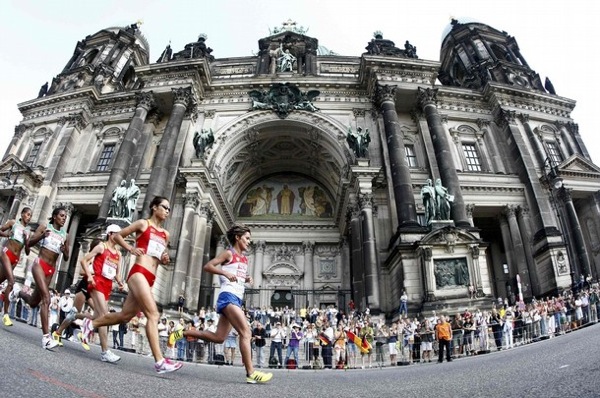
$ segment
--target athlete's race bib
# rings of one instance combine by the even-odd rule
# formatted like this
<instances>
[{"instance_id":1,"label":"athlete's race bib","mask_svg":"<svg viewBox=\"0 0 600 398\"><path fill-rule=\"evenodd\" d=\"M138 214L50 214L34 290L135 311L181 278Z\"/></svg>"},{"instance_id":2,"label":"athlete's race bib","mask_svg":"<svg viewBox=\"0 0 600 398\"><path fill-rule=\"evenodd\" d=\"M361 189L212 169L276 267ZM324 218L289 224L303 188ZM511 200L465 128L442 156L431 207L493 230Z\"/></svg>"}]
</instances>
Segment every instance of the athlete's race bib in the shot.
<instances>
[{"instance_id":1,"label":"athlete's race bib","mask_svg":"<svg viewBox=\"0 0 600 398\"><path fill-rule=\"evenodd\" d=\"M165 240L161 237L154 234L151 234L148 244L148 246L146 254L155 258L160 259L165 251L166 245Z\"/></svg>"},{"instance_id":2,"label":"athlete's race bib","mask_svg":"<svg viewBox=\"0 0 600 398\"><path fill-rule=\"evenodd\" d=\"M107 279L112 280L115 278L117 269L117 264L113 263L110 259L106 259L103 264L102 269L102 276Z\"/></svg>"}]
</instances>

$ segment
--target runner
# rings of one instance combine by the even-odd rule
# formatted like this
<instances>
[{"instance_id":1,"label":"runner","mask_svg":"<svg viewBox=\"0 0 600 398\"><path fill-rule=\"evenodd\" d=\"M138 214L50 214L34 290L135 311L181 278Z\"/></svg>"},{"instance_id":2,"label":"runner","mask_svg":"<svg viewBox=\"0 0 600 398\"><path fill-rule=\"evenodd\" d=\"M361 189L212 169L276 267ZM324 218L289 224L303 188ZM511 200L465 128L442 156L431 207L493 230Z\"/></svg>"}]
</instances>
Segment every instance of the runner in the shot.
<instances>
[{"instance_id":1,"label":"runner","mask_svg":"<svg viewBox=\"0 0 600 398\"><path fill-rule=\"evenodd\" d=\"M86 279L88 283L87 289L91 298L93 303L94 313L93 317L88 313L84 313L74 314L73 310L65 320L94 318L98 318L108 313L108 307L107 305L112 289L114 279L122 291L125 284L120 280L121 260L121 255L116 246L114 238L122 229L117 225L111 223L106 230L106 242L95 246L92 250L81 259L80 263ZM105 362L114 363L120 360L121 358L108 349L108 329L102 326L99 331L101 350L101 360ZM82 344L87 345L87 341L82 338ZM89 264L93 260L92 270L90 270Z\"/></svg>"},{"instance_id":2,"label":"runner","mask_svg":"<svg viewBox=\"0 0 600 398\"><path fill-rule=\"evenodd\" d=\"M203 340L220 344L226 339L232 327L238 332L240 349L247 376L246 380L248 384L266 383L273 377L272 373L266 373L254 370L251 355L251 331L245 315L241 307L245 288L244 284L254 282L248 274L248 259L242 254L247 250L250 243L250 229L244 225L235 225L227 231L227 238L232 246L204 265L204 271L219 275L221 290L217 302L217 311L220 315L216 332L192 330L188 331L179 330L169 335L169 341L171 345L177 340L187 337L195 337ZM221 269L217 268L221 264Z\"/></svg>"},{"instance_id":3,"label":"runner","mask_svg":"<svg viewBox=\"0 0 600 398\"><path fill-rule=\"evenodd\" d=\"M170 260L167 250L170 233L161 227L171 209L166 198L158 196L153 199L149 206L151 213L150 220L138 220L114 235L114 242L136 256L136 262L132 267L127 278L129 291L121 312L108 313L94 320L84 319L82 328L83 340L88 343L92 331L96 328L127 322L140 311L144 313L147 319L146 333L155 362L155 370L159 373L172 372L181 368L183 364L165 359L161 353L158 335L159 312L152 294L152 288L159 263L168 264ZM136 234L136 248L125 242L124 238L135 232Z\"/></svg>"},{"instance_id":4,"label":"runner","mask_svg":"<svg viewBox=\"0 0 600 398\"><path fill-rule=\"evenodd\" d=\"M6 287L4 291L3 310L4 310L3 323L6 326L12 326L13 324L9 316L9 309L10 297L14 284L14 276L13 271L18 263L23 248L25 248L25 253L29 255L29 248L28 243L30 235L30 229L28 225L31 219L32 213L30 207L24 207L21 212L21 217L18 221L14 220L7 221L0 229L0 237L6 237L8 238L0 256L0 283L7 281Z\"/></svg>"},{"instance_id":5,"label":"runner","mask_svg":"<svg viewBox=\"0 0 600 398\"><path fill-rule=\"evenodd\" d=\"M69 244L66 231L62 229L66 221L67 213L65 207L58 207L53 210L50 225L40 224L35 233L30 239L29 246L33 246L40 242L39 256L34 263L31 270L36 287L31 294L26 294L22 292L19 285L14 285L15 295L22 298L32 309L40 305L40 314L43 334L42 343L42 347L49 350L54 348L59 344L50 336L49 323L49 315L50 295L48 286L55 272L56 264L61 253L64 261L69 261Z\"/></svg>"}]
</instances>

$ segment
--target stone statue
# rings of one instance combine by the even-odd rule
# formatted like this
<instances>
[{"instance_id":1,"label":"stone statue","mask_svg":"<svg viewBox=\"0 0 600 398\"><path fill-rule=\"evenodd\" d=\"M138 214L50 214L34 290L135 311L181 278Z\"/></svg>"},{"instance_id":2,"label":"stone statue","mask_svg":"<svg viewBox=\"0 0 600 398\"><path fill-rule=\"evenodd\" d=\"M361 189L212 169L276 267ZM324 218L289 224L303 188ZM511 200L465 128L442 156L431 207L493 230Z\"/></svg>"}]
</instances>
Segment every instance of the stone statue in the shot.
<instances>
[{"instance_id":1,"label":"stone statue","mask_svg":"<svg viewBox=\"0 0 600 398\"><path fill-rule=\"evenodd\" d=\"M193 143L196 151L196 158L203 158L206 150L213 146L214 140L214 135L212 129L208 130L203 130L200 132L196 131L194 135Z\"/></svg>"},{"instance_id":2,"label":"stone statue","mask_svg":"<svg viewBox=\"0 0 600 398\"><path fill-rule=\"evenodd\" d=\"M412 45L407 39L404 46L405 48L404 52L407 57L417 59L418 57L416 53L416 46Z\"/></svg>"},{"instance_id":3,"label":"stone statue","mask_svg":"<svg viewBox=\"0 0 600 398\"><path fill-rule=\"evenodd\" d=\"M364 133L361 127L357 127L357 131L358 132L354 133L351 127L349 127L347 137L347 141L350 147L358 158L368 158L368 148L370 141L369 129L365 129Z\"/></svg>"},{"instance_id":4,"label":"stone statue","mask_svg":"<svg viewBox=\"0 0 600 398\"><path fill-rule=\"evenodd\" d=\"M440 179L438 178L435 183L436 201L437 205L436 214L436 218L439 220L450 220L450 215L451 206L450 204L454 199L453 195L449 195L447 188L443 187Z\"/></svg>"},{"instance_id":5,"label":"stone statue","mask_svg":"<svg viewBox=\"0 0 600 398\"><path fill-rule=\"evenodd\" d=\"M278 58L279 66L279 70L280 72L293 71L293 67L295 62L296 62L296 57L290 53L290 52L287 48L286 50L282 52L280 57Z\"/></svg>"},{"instance_id":6,"label":"stone statue","mask_svg":"<svg viewBox=\"0 0 600 398\"><path fill-rule=\"evenodd\" d=\"M548 77L546 77L544 87L547 91L547 92L551 94L556 95L556 92L554 87L552 83Z\"/></svg>"},{"instance_id":7,"label":"stone statue","mask_svg":"<svg viewBox=\"0 0 600 398\"><path fill-rule=\"evenodd\" d=\"M172 49L171 48L170 43L169 43L161 54L159 58L156 62L157 63L167 62L171 60L172 53Z\"/></svg>"},{"instance_id":8,"label":"stone statue","mask_svg":"<svg viewBox=\"0 0 600 398\"><path fill-rule=\"evenodd\" d=\"M120 186L114 189L108 214L110 217L119 218L125 218L127 210L127 193L126 180L122 180Z\"/></svg>"},{"instance_id":9,"label":"stone statue","mask_svg":"<svg viewBox=\"0 0 600 398\"><path fill-rule=\"evenodd\" d=\"M47 82L43 85L42 85L39 91L38 96L37 98L41 98L46 95L47 95L48 91L48 82Z\"/></svg>"},{"instance_id":10,"label":"stone statue","mask_svg":"<svg viewBox=\"0 0 600 398\"><path fill-rule=\"evenodd\" d=\"M135 183L135 179L131 179L129 186L126 191L127 211L124 217L128 219L131 223L135 214L137 201L140 195L140 189Z\"/></svg>"},{"instance_id":11,"label":"stone statue","mask_svg":"<svg viewBox=\"0 0 600 398\"><path fill-rule=\"evenodd\" d=\"M427 179L426 185L423 186L421 190L421 197L425 210L425 220L427 226L436 218L436 211L437 207L436 200L436 192L431 179Z\"/></svg>"}]
</instances>

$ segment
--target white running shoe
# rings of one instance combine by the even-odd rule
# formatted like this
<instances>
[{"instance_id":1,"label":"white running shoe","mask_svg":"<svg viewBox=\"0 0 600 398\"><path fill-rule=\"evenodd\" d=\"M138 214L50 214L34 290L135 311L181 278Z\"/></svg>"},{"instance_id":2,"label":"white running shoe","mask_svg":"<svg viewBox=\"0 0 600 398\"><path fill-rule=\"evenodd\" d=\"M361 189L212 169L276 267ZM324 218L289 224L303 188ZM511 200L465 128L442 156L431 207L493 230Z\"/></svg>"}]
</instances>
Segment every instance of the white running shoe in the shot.
<instances>
[{"instance_id":1,"label":"white running shoe","mask_svg":"<svg viewBox=\"0 0 600 398\"><path fill-rule=\"evenodd\" d=\"M183 365L181 362L174 362L166 358L164 358L161 363L155 363L155 369L158 374L166 373L168 372L172 372L180 369Z\"/></svg>"},{"instance_id":2,"label":"white running shoe","mask_svg":"<svg viewBox=\"0 0 600 398\"><path fill-rule=\"evenodd\" d=\"M82 333L81 334L81 341L86 343L89 344L90 340L91 335L92 337L93 331L93 327L92 322L89 318L85 318L83 321L81 329Z\"/></svg>"},{"instance_id":3,"label":"white running shoe","mask_svg":"<svg viewBox=\"0 0 600 398\"><path fill-rule=\"evenodd\" d=\"M108 350L105 352L101 353L101 360L104 362L114 363L118 362L121 358L122 357L115 355L117 354L112 353L112 351Z\"/></svg>"},{"instance_id":4,"label":"white running shoe","mask_svg":"<svg viewBox=\"0 0 600 398\"><path fill-rule=\"evenodd\" d=\"M22 289L22 286L16 283L15 283L9 295L9 300L11 301L15 301L19 298L19 294Z\"/></svg>"},{"instance_id":5,"label":"white running shoe","mask_svg":"<svg viewBox=\"0 0 600 398\"><path fill-rule=\"evenodd\" d=\"M51 350L58 346L58 342L55 340L49 335L44 335L42 339L42 347L48 350Z\"/></svg>"}]
</instances>

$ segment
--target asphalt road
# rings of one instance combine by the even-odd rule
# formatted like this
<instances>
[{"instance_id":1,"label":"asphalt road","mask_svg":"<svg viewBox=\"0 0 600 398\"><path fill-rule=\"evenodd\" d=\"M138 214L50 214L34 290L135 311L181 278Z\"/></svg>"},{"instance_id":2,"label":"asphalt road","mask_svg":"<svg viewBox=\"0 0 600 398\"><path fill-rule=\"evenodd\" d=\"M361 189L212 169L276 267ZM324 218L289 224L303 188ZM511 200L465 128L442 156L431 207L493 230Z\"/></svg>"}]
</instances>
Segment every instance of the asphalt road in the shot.
<instances>
[{"instance_id":1,"label":"asphalt road","mask_svg":"<svg viewBox=\"0 0 600 398\"><path fill-rule=\"evenodd\" d=\"M566 335L509 350L455 360L450 363L419 364L408 366L358 370L274 370L274 379L267 385L247 385L243 368L186 363L182 369L172 374L156 375L152 358L121 352L122 360L115 364L100 362L100 348L94 345L88 353L77 343L65 342L65 346L52 352L41 348L41 330L16 321L11 328L0 326L0 397L159 397L163 398L207 396L216 398L253 397L345 397L349 398L410 397L562 397L600 397L600 325L594 325Z\"/></svg>"}]
</instances>

